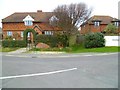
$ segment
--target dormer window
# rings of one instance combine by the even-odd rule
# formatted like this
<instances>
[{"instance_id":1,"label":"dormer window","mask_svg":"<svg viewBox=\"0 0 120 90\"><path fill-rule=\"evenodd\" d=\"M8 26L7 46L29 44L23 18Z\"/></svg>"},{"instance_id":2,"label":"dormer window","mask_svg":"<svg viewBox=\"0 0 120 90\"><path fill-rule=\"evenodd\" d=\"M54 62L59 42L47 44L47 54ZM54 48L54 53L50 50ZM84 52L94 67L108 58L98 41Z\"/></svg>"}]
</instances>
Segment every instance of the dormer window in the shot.
<instances>
[{"instance_id":1,"label":"dormer window","mask_svg":"<svg viewBox=\"0 0 120 90\"><path fill-rule=\"evenodd\" d=\"M59 20L54 14L49 20L50 24L52 25L56 25Z\"/></svg>"},{"instance_id":2,"label":"dormer window","mask_svg":"<svg viewBox=\"0 0 120 90\"><path fill-rule=\"evenodd\" d=\"M114 22L114 24L117 28L119 26L119 22Z\"/></svg>"},{"instance_id":3,"label":"dormer window","mask_svg":"<svg viewBox=\"0 0 120 90\"><path fill-rule=\"evenodd\" d=\"M27 16L23 19L25 26L32 26L33 24L34 19L29 15Z\"/></svg>"},{"instance_id":4,"label":"dormer window","mask_svg":"<svg viewBox=\"0 0 120 90\"><path fill-rule=\"evenodd\" d=\"M95 27L100 26L100 22L99 21L95 21L94 24Z\"/></svg>"},{"instance_id":5,"label":"dormer window","mask_svg":"<svg viewBox=\"0 0 120 90\"><path fill-rule=\"evenodd\" d=\"M26 26L32 26L33 24L33 22L28 20L29 21L26 21L24 22Z\"/></svg>"}]
</instances>

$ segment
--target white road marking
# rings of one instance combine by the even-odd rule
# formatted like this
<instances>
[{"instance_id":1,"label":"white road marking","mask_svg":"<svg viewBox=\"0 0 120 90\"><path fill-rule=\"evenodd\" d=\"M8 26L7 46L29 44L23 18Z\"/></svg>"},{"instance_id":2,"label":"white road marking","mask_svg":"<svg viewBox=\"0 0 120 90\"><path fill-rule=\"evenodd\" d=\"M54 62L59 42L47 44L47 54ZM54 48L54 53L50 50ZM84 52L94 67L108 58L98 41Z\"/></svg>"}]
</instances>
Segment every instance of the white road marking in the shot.
<instances>
[{"instance_id":1,"label":"white road marking","mask_svg":"<svg viewBox=\"0 0 120 90\"><path fill-rule=\"evenodd\" d=\"M19 78L27 77L38 76L47 75L59 73L71 71L78 69L76 68L70 68L72 69L68 69L55 71L42 73L30 74L23 75L13 76L0 77L0 80L6 79Z\"/></svg>"}]
</instances>

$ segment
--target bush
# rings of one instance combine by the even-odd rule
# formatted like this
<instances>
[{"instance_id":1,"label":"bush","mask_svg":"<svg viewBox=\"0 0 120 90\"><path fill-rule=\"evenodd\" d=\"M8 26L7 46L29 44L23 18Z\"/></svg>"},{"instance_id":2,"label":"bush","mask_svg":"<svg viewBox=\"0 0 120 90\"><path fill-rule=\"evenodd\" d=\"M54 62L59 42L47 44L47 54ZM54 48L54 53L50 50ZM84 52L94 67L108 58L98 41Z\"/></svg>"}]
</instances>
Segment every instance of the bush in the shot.
<instances>
[{"instance_id":1,"label":"bush","mask_svg":"<svg viewBox=\"0 0 120 90\"><path fill-rule=\"evenodd\" d=\"M6 36L5 40L13 40L13 37L11 36Z\"/></svg>"},{"instance_id":2,"label":"bush","mask_svg":"<svg viewBox=\"0 0 120 90\"><path fill-rule=\"evenodd\" d=\"M104 31L102 31L103 34L108 35L113 35L111 36L115 35L118 35L119 32L116 26L111 23L107 25Z\"/></svg>"},{"instance_id":3,"label":"bush","mask_svg":"<svg viewBox=\"0 0 120 90\"><path fill-rule=\"evenodd\" d=\"M25 41L21 40L3 40L2 42L2 46L5 47L12 47L10 48L17 47L26 47L27 45Z\"/></svg>"},{"instance_id":4,"label":"bush","mask_svg":"<svg viewBox=\"0 0 120 90\"><path fill-rule=\"evenodd\" d=\"M84 41L84 36L82 35L77 35L76 42L76 44L82 44Z\"/></svg>"},{"instance_id":5,"label":"bush","mask_svg":"<svg viewBox=\"0 0 120 90\"><path fill-rule=\"evenodd\" d=\"M84 44L85 48L91 48L104 47L105 46L105 42L104 35L101 33L91 33L86 35L85 34L84 40Z\"/></svg>"},{"instance_id":6,"label":"bush","mask_svg":"<svg viewBox=\"0 0 120 90\"><path fill-rule=\"evenodd\" d=\"M66 47L67 45L67 39L68 41L67 36L63 35L38 35L37 34L35 43L36 45L41 42L47 44L51 47L58 47L60 44L62 47Z\"/></svg>"},{"instance_id":7,"label":"bush","mask_svg":"<svg viewBox=\"0 0 120 90\"><path fill-rule=\"evenodd\" d=\"M69 36L69 46L72 46L76 44L77 35L76 37L76 35L73 35Z\"/></svg>"}]
</instances>

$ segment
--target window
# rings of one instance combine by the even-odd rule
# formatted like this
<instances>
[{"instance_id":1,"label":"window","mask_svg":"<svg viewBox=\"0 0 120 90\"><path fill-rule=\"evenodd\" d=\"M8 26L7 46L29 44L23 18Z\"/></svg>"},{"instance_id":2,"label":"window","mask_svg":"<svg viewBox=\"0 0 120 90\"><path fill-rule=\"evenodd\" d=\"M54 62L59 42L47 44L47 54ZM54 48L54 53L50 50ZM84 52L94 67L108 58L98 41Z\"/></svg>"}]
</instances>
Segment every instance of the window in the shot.
<instances>
[{"instance_id":1,"label":"window","mask_svg":"<svg viewBox=\"0 0 120 90\"><path fill-rule=\"evenodd\" d=\"M21 31L21 37L23 37L23 31Z\"/></svg>"},{"instance_id":2,"label":"window","mask_svg":"<svg viewBox=\"0 0 120 90\"><path fill-rule=\"evenodd\" d=\"M26 26L32 26L33 24L33 22L29 20L24 22Z\"/></svg>"},{"instance_id":3,"label":"window","mask_svg":"<svg viewBox=\"0 0 120 90\"><path fill-rule=\"evenodd\" d=\"M45 31L45 35L53 35L53 31Z\"/></svg>"},{"instance_id":4,"label":"window","mask_svg":"<svg viewBox=\"0 0 120 90\"><path fill-rule=\"evenodd\" d=\"M94 26L100 26L100 22L99 21L95 21L94 24Z\"/></svg>"},{"instance_id":5,"label":"window","mask_svg":"<svg viewBox=\"0 0 120 90\"><path fill-rule=\"evenodd\" d=\"M56 26L59 20L54 14L49 20L49 23L52 25Z\"/></svg>"},{"instance_id":6,"label":"window","mask_svg":"<svg viewBox=\"0 0 120 90\"><path fill-rule=\"evenodd\" d=\"M33 24L34 19L29 15L27 16L23 19L25 25L28 26L32 26Z\"/></svg>"},{"instance_id":7,"label":"window","mask_svg":"<svg viewBox=\"0 0 120 90\"><path fill-rule=\"evenodd\" d=\"M11 31L7 31L7 36L12 36L12 32Z\"/></svg>"},{"instance_id":8,"label":"window","mask_svg":"<svg viewBox=\"0 0 120 90\"><path fill-rule=\"evenodd\" d=\"M54 14L49 20L50 22L53 21L58 21L59 20Z\"/></svg>"},{"instance_id":9,"label":"window","mask_svg":"<svg viewBox=\"0 0 120 90\"><path fill-rule=\"evenodd\" d=\"M114 24L117 28L119 26L119 22L114 22Z\"/></svg>"}]
</instances>

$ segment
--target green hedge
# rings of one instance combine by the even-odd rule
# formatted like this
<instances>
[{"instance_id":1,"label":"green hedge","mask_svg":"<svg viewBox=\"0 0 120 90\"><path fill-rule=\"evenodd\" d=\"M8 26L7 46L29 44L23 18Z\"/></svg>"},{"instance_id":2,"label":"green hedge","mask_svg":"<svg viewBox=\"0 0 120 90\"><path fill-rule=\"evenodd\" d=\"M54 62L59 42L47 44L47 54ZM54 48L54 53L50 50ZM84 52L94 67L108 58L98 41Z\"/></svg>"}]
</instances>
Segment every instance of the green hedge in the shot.
<instances>
[{"instance_id":1,"label":"green hedge","mask_svg":"<svg viewBox=\"0 0 120 90\"><path fill-rule=\"evenodd\" d=\"M104 35L101 33L88 33L90 34L86 34L84 38L84 44L85 48L91 48L104 47L105 46L105 42Z\"/></svg>"},{"instance_id":2,"label":"green hedge","mask_svg":"<svg viewBox=\"0 0 120 90\"><path fill-rule=\"evenodd\" d=\"M64 47L66 47L68 42L67 36L63 35L37 35L36 38L35 44L39 43L40 42L47 44L51 47L58 47L56 46L60 45Z\"/></svg>"},{"instance_id":3,"label":"green hedge","mask_svg":"<svg viewBox=\"0 0 120 90\"><path fill-rule=\"evenodd\" d=\"M25 41L21 40L5 40L3 41L2 42L2 46L5 47L12 47L10 48L17 47L26 47L27 45Z\"/></svg>"}]
</instances>

